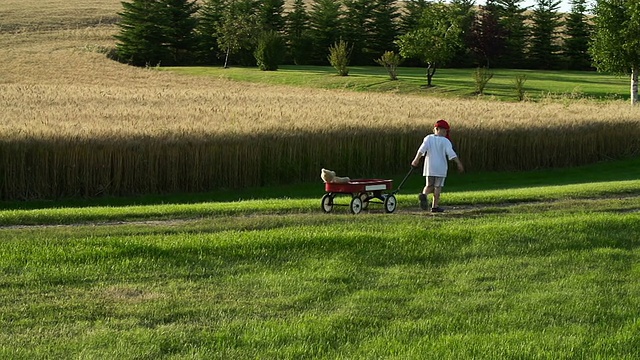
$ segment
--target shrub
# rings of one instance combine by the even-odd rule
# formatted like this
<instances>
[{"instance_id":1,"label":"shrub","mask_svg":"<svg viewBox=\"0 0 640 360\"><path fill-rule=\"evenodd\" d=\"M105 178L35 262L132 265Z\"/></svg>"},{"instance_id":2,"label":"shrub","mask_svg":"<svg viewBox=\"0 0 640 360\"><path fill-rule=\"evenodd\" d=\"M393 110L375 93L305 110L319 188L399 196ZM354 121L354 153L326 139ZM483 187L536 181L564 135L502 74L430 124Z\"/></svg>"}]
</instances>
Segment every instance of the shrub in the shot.
<instances>
[{"instance_id":1,"label":"shrub","mask_svg":"<svg viewBox=\"0 0 640 360\"><path fill-rule=\"evenodd\" d=\"M340 76L347 76L349 72L348 65L351 51L348 47L347 42L341 40L329 48L330 53L328 59L330 63L338 72Z\"/></svg>"},{"instance_id":2,"label":"shrub","mask_svg":"<svg viewBox=\"0 0 640 360\"><path fill-rule=\"evenodd\" d=\"M518 100L519 101L523 101L525 97L524 83L526 82L526 75L517 75L514 81L516 96Z\"/></svg>"},{"instance_id":3,"label":"shrub","mask_svg":"<svg viewBox=\"0 0 640 360\"><path fill-rule=\"evenodd\" d=\"M397 80L397 68L401 62L401 58L399 54L395 54L395 53L391 51L387 51L378 59L374 61L384 67L387 71L391 80Z\"/></svg>"},{"instance_id":4,"label":"shrub","mask_svg":"<svg viewBox=\"0 0 640 360\"><path fill-rule=\"evenodd\" d=\"M265 71L276 71L284 58L285 48L284 41L278 33L274 31L269 31L264 33L263 33L258 42L258 44L254 54L259 69Z\"/></svg>"},{"instance_id":5,"label":"shrub","mask_svg":"<svg viewBox=\"0 0 640 360\"><path fill-rule=\"evenodd\" d=\"M474 73L475 89L475 95L483 95L485 87L494 75L493 71L489 71L487 67L478 67Z\"/></svg>"}]
</instances>

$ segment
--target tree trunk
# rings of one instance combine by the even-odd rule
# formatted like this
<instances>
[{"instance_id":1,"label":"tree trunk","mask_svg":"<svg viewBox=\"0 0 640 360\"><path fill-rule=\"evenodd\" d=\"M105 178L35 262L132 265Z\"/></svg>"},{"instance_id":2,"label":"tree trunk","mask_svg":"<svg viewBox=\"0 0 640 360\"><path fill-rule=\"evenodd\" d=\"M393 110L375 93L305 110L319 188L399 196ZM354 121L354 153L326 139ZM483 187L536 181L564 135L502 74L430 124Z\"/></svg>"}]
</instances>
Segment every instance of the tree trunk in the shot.
<instances>
[{"instance_id":1,"label":"tree trunk","mask_svg":"<svg viewBox=\"0 0 640 360\"><path fill-rule=\"evenodd\" d=\"M427 78L427 87L432 87L432 79L435 74L436 70L436 68L433 64L429 64L427 67L427 74L426 72Z\"/></svg>"},{"instance_id":2,"label":"tree trunk","mask_svg":"<svg viewBox=\"0 0 640 360\"><path fill-rule=\"evenodd\" d=\"M636 105L638 102L638 80L639 76L640 66L635 66L632 68L631 77L631 101L632 105Z\"/></svg>"},{"instance_id":3,"label":"tree trunk","mask_svg":"<svg viewBox=\"0 0 640 360\"><path fill-rule=\"evenodd\" d=\"M230 52L230 47L228 47L226 52L224 66L225 69L228 68L228 60Z\"/></svg>"}]
</instances>

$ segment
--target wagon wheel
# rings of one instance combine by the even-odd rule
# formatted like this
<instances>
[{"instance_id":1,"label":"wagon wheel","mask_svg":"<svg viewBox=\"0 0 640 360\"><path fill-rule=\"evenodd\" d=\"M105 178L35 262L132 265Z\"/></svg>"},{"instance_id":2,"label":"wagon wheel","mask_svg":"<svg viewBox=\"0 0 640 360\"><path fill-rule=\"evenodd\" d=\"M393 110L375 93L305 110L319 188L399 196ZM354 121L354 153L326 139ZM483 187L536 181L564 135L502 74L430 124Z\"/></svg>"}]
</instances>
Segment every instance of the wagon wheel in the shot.
<instances>
[{"instance_id":1,"label":"wagon wheel","mask_svg":"<svg viewBox=\"0 0 640 360\"><path fill-rule=\"evenodd\" d=\"M366 210L368 208L369 202L369 194L365 192L361 192L359 196L362 202L362 210Z\"/></svg>"},{"instance_id":2,"label":"wagon wheel","mask_svg":"<svg viewBox=\"0 0 640 360\"><path fill-rule=\"evenodd\" d=\"M333 207L333 196L330 194L325 194L322 198L321 202L322 206L322 210L326 213L328 213L332 211Z\"/></svg>"},{"instance_id":3,"label":"wagon wheel","mask_svg":"<svg viewBox=\"0 0 640 360\"><path fill-rule=\"evenodd\" d=\"M350 205L350 209L353 214L357 214L361 212L363 203L360 197L356 196L352 198Z\"/></svg>"},{"instance_id":4,"label":"wagon wheel","mask_svg":"<svg viewBox=\"0 0 640 360\"><path fill-rule=\"evenodd\" d=\"M391 194L387 196L386 195L383 203L384 207L386 213L392 213L395 211L397 204L396 197L392 194Z\"/></svg>"}]
</instances>

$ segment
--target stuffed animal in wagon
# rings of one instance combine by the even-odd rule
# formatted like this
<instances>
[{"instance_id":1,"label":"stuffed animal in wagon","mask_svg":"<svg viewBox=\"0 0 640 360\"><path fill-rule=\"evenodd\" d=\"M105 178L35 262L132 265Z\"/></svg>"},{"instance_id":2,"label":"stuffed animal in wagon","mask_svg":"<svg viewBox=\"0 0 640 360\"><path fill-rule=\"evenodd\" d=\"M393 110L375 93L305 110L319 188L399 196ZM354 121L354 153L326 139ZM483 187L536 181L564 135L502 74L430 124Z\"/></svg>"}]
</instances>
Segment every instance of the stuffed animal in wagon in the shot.
<instances>
[{"instance_id":1,"label":"stuffed animal in wagon","mask_svg":"<svg viewBox=\"0 0 640 360\"><path fill-rule=\"evenodd\" d=\"M341 177L336 175L335 171L330 170L322 168L321 171L321 175L320 175L322 179L325 183L347 183L351 180L350 179L349 177Z\"/></svg>"}]
</instances>

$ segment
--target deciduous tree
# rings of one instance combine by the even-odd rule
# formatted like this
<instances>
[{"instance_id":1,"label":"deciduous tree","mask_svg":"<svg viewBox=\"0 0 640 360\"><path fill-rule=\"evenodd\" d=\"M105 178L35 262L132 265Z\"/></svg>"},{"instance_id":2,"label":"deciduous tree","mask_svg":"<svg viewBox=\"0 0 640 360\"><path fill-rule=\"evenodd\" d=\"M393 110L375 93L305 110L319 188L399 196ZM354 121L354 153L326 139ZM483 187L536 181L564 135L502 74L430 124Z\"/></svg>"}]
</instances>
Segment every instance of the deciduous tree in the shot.
<instances>
[{"instance_id":1,"label":"deciduous tree","mask_svg":"<svg viewBox=\"0 0 640 360\"><path fill-rule=\"evenodd\" d=\"M624 74L631 74L631 102L635 105L638 101L638 78L640 70L640 0L598 0L595 9L595 31L591 51L596 66L599 71L606 71Z\"/></svg>"},{"instance_id":2,"label":"deciduous tree","mask_svg":"<svg viewBox=\"0 0 640 360\"><path fill-rule=\"evenodd\" d=\"M411 31L404 35L400 36L397 42L400 50L400 54L404 57L415 58L426 64L427 69L426 74L428 87L432 87L432 79L435 74L438 67L444 65L451 59L459 45L460 34L460 30L449 5L442 3L428 3L424 11L417 30Z\"/></svg>"},{"instance_id":3,"label":"deciduous tree","mask_svg":"<svg viewBox=\"0 0 640 360\"><path fill-rule=\"evenodd\" d=\"M253 52L257 43L257 37L261 31L260 26L256 12L257 7L254 0L231 0L225 10L221 24L218 30L218 42L219 46L225 53L224 68L228 67L230 56L244 51L244 57L239 58L239 62L244 65L249 65L249 62L254 62Z\"/></svg>"},{"instance_id":4,"label":"deciduous tree","mask_svg":"<svg viewBox=\"0 0 640 360\"><path fill-rule=\"evenodd\" d=\"M480 66L489 68L497 63L497 59L501 56L504 50L505 34L503 29L499 22L499 9L494 0L488 0L485 6L480 6L480 9L472 28L472 40L470 44L472 50Z\"/></svg>"}]
</instances>

